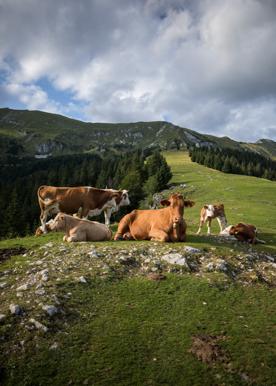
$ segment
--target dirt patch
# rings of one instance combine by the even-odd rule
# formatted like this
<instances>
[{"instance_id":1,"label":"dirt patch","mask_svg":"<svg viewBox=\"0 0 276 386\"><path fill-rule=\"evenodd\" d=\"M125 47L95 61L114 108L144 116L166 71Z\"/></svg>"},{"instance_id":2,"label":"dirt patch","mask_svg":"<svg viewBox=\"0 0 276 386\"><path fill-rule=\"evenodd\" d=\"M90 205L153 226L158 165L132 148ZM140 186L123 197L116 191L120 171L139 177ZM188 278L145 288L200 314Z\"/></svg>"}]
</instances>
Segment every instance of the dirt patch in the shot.
<instances>
[{"instance_id":1,"label":"dirt patch","mask_svg":"<svg viewBox=\"0 0 276 386\"><path fill-rule=\"evenodd\" d=\"M166 278L166 276L162 274L156 273L149 273L147 276L148 279L154 281L158 281L165 280Z\"/></svg>"},{"instance_id":2,"label":"dirt patch","mask_svg":"<svg viewBox=\"0 0 276 386\"><path fill-rule=\"evenodd\" d=\"M227 362L227 356L224 350L219 346L218 342L226 338L223 336L197 335L192 337L192 346L189 351L197 357L197 359L209 365L213 365L217 362L223 363Z\"/></svg>"},{"instance_id":3,"label":"dirt patch","mask_svg":"<svg viewBox=\"0 0 276 386\"><path fill-rule=\"evenodd\" d=\"M27 249L23 247L20 247L16 248L8 248L0 249L0 262L2 262L8 259L12 256L19 255L23 254L27 252Z\"/></svg>"}]
</instances>

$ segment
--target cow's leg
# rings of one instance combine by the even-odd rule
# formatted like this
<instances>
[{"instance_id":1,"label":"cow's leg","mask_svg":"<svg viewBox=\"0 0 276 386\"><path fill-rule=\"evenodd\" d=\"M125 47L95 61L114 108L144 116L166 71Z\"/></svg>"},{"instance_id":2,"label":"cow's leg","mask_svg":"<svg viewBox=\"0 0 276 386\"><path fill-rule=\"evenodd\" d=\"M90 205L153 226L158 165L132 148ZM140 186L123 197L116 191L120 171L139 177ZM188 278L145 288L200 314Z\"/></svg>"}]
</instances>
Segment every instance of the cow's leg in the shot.
<instances>
[{"instance_id":1,"label":"cow's leg","mask_svg":"<svg viewBox=\"0 0 276 386\"><path fill-rule=\"evenodd\" d=\"M79 209L78 212L80 218L84 218L87 219L88 217L88 216L90 209L87 207L83 207Z\"/></svg>"},{"instance_id":2,"label":"cow's leg","mask_svg":"<svg viewBox=\"0 0 276 386\"><path fill-rule=\"evenodd\" d=\"M227 222L225 217L217 217L217 219L220 229L220 234L227 226Z\"/></svg>"},{"instance_id":3,"label":"cow's leg","mask_svg":"<svg viewBox=\"0 0 276 386\"><path fill-rule=\"evenodd\" d=\"M212 220L213 219L209 218L207 220L207 234L208 236L211 235L211 224Z\"/></svg>"},{"instance_id":4,"label":"cow's leg","mask_svg":"<svg viewBox=\"0 0 276 386\"><path fill-rule=\"evenodd\" d=\"M196 234L200 235L199 234L201 233L202 226L204 225L204 221L205 220L201 219L200 220L199 228Z\"/></svg>"},{"instance_id":5,"label":"cow's leg","mask_svg":"<svg viewBox=\"0 0 276 386\"><path fill-rule=\"evenodd\" d=\"M67 241L67 235L65 235L64 234L63 239L64 242Z\"/></svg>"},{"instance_id":6,"label":"cow's leg","mask_svg":"<svg viewBox=\"0 0 276 386\"><path fill-rule=\"evenodd\" d=\"M151 241L156 241L165 242L169 241L169 236L165 231L159 230L153 230L149 232L149 237Z\"/></svg>"},{"instance_id":7,"label":"cow's leg","mask_svg":"<svg viewBox=\"0 0 276 386\"><path fill-rule=\"evenodd\" d=\"M46 210L41 211L40 219L41 223L41 229L43 233L47 233L47 229L46 224L48 216L48 210L44 209Z\"/></svg>"},{"instance_id":8,"label":"cow's leg","mask_svg":"<svg viewBox=\"0 0 276 386\"><path fill-rule=\"evenodd\" d=\"M107 208L104 210L105 224L105 225L110 226L110 220L112 212L112 209L111 208Z\"/></svg>"},{"instance_id":9,"label":"cow's leg","mask_svg":"<svg viewBox=\"0 0 276 386\"><path fill-rule=\"evenodd\" d=\"M131 213L129 214L124 216L121 220L118 226L117 232L116 233L114 237L114 240L121 240L124 238L124 234L127 233L131 234L129 226L131 218Z\"/></svg>"}]
</instances>

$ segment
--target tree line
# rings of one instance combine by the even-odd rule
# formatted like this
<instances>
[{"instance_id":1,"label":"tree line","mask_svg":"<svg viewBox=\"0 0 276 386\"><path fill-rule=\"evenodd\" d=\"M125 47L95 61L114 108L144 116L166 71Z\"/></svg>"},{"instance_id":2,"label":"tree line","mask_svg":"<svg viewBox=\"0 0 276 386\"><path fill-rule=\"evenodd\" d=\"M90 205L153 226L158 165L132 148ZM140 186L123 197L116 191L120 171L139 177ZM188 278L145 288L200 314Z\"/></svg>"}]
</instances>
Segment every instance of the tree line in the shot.
<instances>
[{"instance_id":1,"label":"tree line","mask_svg":"<svg viewBox=\"0 0 276 386\"><path fill-rule=\"evenodd\" d=\"M31 235L39 224L39 217L40 211L37 198L37 190L40 185L67 186L92 186L100 188L128 189L131 202L131 206L126 208L118 214L116 219L132 209L139 207L140 202L158 191L165 189L172 175L164 157L157 150L147 157L143 152L139 150L131 153L107 156L103 157L96 154L80 154L55 157L37 160L32 158L19 158L10 155L0 158L0 212L1 216L0 229L0 238Z\"/></svg>"},{"instance_id":2,"label":"tree line","mask_svg":"<svg viewBox=\"0 0 276 386\"><path fill-rule=\"evenodd\" d=\"M276 180L276 162L261 155L250 151L241 151L236 149L224 148L224 149L205 147L193 147L188 150L192 161L223 172L227 173L240 174L265 178L271 180Z\"/></svg>"}]
</instances>

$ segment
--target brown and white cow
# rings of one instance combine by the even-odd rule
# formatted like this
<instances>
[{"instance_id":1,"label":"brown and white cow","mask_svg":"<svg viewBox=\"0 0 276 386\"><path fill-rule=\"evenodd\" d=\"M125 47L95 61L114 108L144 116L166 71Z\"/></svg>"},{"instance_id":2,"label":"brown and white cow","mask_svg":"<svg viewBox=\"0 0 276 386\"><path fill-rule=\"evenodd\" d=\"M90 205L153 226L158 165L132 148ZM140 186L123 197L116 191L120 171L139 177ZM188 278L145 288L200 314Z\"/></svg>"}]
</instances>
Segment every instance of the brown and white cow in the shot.
<instances>
[{"instance_id":1,"label":"brown and white cow","mask_svg":"<svg viewBox=\"0 0 276 386\"><path fill-rule=\"evenodd\" d=\"M265 244L265 241L257 239L257 228L253 225L251 224L239 223L235 226L231 225L224 229L224 230L221 235L226 235L227 232L230 236L234 236L238 241L246 242L254 244L259 243Z\"/></svg>"},{"instance_id":2,"label":"brown and white cow","mask_svg":"<svg viewBox=\"0 0 276 386\"><path fill-rule=\"evenodd\" d=\"M201 233L202 226L207 222L207 234L210 235L211 233L211 225L212 219L216 218L219 224L220 228L220 232L222 232L227 226L227 221L224 209L224 205L222 204L211 204L207 205L204 205L201 210L200 215L200 221L199 228L197 232L197 235Z\"/></svg>"},{"instance_id":3,"label":"brown and white cow","mask_svg":"<svg viewBox=\"0 0 276 386\"><path fill-rule=\"evenodd\" d=\"M107 241L112 239L112 233L108 226L104 224L97 222L81 219L60 212L49 225L50 231L61 231L65 232L65 236L63 237L63 241L73 242L88 241Z\"/></svg>"},{"instance_id":4,"label":"brown and white cow","mask_svg":"<svg viewBox=\"0 0 276 386\"><path fill-rule=\"evenodd\" d=\"M95 216L101 214L102 211L108 211L109 215L109 223L111 214L110 210L114 209L115 211L120 206L129 204L128 194L127 191L118 191L106 189L99 189L92 187L66 187L40 186L37 193L39 204L41 211L40 218L43 232L46 232L46 222L49 215L57 214L58 212L62 212L73 215L74 213L78 213L79 217L87 218L89 216ZM122 201L124 204L119 205Z\"/></svg>"},{"instance_id":5,"label":"brown and white cow","mask_svg":"<svg viewBox=\"0 0 276 386\"><path fill-rule=\"evenodd\" d=\"M194 201L185 200L181 194L172 194L168 200L162 200L161 205L166 206L166 208L145 210L135 210L123 217L119 223L117 232L113 240L130 239L140 240L169 241L185 241L186 237L186 230L187 226L183 217L184 211L184 207L191 207L194 205Z\"/></svg>"}]
</instances>

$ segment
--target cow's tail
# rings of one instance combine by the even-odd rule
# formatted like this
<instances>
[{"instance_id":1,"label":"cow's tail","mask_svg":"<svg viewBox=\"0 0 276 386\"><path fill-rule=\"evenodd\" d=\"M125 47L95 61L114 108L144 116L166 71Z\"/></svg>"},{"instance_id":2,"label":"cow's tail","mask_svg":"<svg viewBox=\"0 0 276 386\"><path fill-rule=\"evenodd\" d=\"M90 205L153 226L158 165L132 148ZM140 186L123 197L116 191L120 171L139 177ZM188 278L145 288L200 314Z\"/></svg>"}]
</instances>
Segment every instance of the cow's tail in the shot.
<instances>
[{"instance_id":1,"label":"cow's tail","mask_svg":"<svg viewBox=\"0 0 276 386\"><path fill-rule=\"evenodd\" d=\"M124 216L119 223L117 232L116 233L114 237L114 240L122 240L125 233L129 233L131 234L129 226L131 223L134 213L134 211Z\"/></svg>"},{"instance_id":2,"label":"cow's tail","mask_svg":"<svg viewBox=\"0 0 276 386\"><path fill-rule=\"evenodd\" d=\"M40 202L44 205L48 207L55 204L57 202L56 199L44 198L41 196L41 192L45 187L46 186L41 186L40 188L39 186L37 193L38 197L38 201Z\"/></svg>"}]
</instances>

